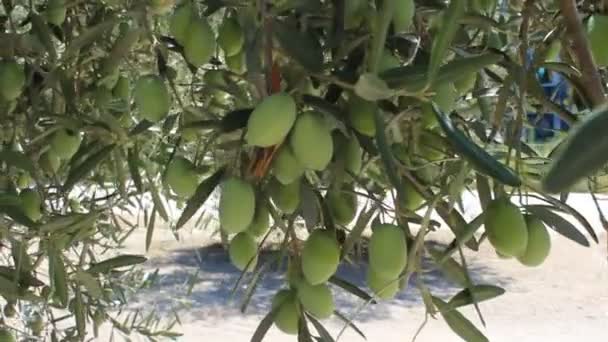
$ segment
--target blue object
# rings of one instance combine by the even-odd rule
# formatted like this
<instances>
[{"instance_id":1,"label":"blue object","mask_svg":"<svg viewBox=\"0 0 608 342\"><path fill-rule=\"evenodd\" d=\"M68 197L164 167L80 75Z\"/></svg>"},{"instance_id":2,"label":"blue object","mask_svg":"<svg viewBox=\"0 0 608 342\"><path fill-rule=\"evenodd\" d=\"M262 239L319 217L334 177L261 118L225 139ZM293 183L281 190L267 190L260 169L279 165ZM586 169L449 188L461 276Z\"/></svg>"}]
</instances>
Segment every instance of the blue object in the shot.
<instances>
[{"instance_id":1,"label":"blue object","mask_svg":"<svg viewBox=\"0 0 608 342\"><path fill-rule=\"evenodd\" d=\"M532 133L528 129L524 130L524 138L527 142L534 143L541 143L554 137L556 131L567 131L570 126L555 113L536 113L532 112L527 114L529 123L535 126ZM563 107L570 107L565 103L569 96L569 84L563 76L556 72L551 71L544 68L540 68L536 71L536 75L545 93L550 100L556 104ZM528 56L531 62L531 50Z\"/></svg>"}]
</instances>

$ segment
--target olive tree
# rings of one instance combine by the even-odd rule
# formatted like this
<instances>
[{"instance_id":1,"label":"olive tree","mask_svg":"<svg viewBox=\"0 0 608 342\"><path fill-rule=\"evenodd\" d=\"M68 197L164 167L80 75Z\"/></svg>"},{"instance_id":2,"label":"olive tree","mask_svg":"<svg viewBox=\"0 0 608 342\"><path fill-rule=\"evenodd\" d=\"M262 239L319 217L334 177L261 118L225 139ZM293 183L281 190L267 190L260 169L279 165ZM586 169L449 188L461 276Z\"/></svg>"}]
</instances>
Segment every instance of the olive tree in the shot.
<instances>
[{"instance_id":1,"label":"olive tree","mask_svg":"<svg viewBox=\"0 0 608 342\"><path fill-rule=\"evenodd\" d=\"M333 341L321 321L334 313L352 327L357 317L335 310L331 291L348 291L369 305L395 296L400 290L420 293L428 315L440 317L465 341L488 340L458 309L476 303L500 296L505 290L490 284L477 284L470 278L462 248L477 251L481 244L491 244L500 256L517 258L522 267L539 266L551 251L550 229L585 247L598 239L586 218L566 203L569 191L601 192L606 155L603 67L608 64L603 34L608 34L607 4L601 1L405 0L130 0L81 1L3 0L0 9L0 254L0 293L4 307L0 331L0 340L29 339L71 341L93 336L104 322L126 334L135 333L154 339L180 336L170 321L164 326L154 316L121 313L131 292L146 282L134 266L147 260L141 255L116 255L115 250L139 225L118 214L119 209L143 212L147 248L153 239L154 225L163 220L177 230L201 214L199 210L216 190L219 194L218 225L232 263L244 272L239 281L247 286L243 311L261 276L282 260L258 261L259 249L272 231L283 237L278 247L288 261L285 282L251 340L260 341L272 325L303 340ZM434 295L425 284L423 256L462 289L446 301ZM357 261L356 247L364 248L369 267L364 288L335 275L338 264ZM559 130L540 143L533 138L537 124L550 115L574 130ZM484 212L467 222L461 203L464 192L474 192ZM436 228L450 230L454 240L445 247L427 243L426 234ZM543 77L561 78L561 98L544 86ZM168 214L167 203L178 203L183 207L176 221ZM576 228L561 216L570 215L580 223Z\"/></svg>"}]
</instances>

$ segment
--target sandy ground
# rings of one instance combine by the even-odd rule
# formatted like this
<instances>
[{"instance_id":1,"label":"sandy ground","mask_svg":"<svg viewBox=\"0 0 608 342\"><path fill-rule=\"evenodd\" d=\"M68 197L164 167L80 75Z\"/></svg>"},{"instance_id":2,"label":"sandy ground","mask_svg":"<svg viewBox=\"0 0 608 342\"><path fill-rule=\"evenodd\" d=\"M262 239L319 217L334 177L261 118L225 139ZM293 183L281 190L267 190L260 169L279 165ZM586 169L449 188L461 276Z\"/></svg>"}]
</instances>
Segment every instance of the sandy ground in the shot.
<instances>
[{"instance_id":1,"label":"sandy ground","mask_svg":"<svg viewBox=\"0 0 608 342\"><path fill-rule=\"evenodd\" d=\"M575 341L608 341L608 272L606 234L601 227L592 203L587 195L573 195L568 203L582 212L600 234L600 242L586 249L554 233L552 253L540 268L526 268L515 261L498 258L488 243L483 244L479 253L466 252L472 276L477 283L498 285L508 290L504 296L479 304L488 326L481 329L492 342ZM147 254L150 258L145 267L151 271L160 267L160 278L157 285L136 295L131 307L157 311L168 316L178 312L181 323L174 328L184 334L178 341L249 341L261 318L268 312L273 294L285 284L279 269L269 272L262 280L245 314L239 312L239 293L231 298L231 290L240 274L230 263L224 252L209 245L218 238L211 235L211 229L203 230L186 227L179 232L180 241L176 241L166 228L156 228L154 243ZM412 286L392 300L361 309L362 300L341 291L334 291L337 308L349 317L354 317L354 323L366 334L368 341L411 341L425 316L424 308L417 290ZM429 320L415 341L442 342L461 341L439 317ZM422 277L434 295L447 299L459 290L438 272L430 272ZM364 288L365 264L341 266L339 275ZM127 242L125 250L131 253L145 253L145 229L140 229ZM284 335L274 327L267 334L265 341L295 341L296 337ZM335 338L344 324L335 317L323 322ZM352 329L346 329L339 341L364 341ZM475 215L477 202L470 198L465 201L467 210L465 214L469 219ZM476 326L481 327L480 321L471 307L461 310ZM432 233L430 237L444 242L449 236L444 233ZM197 274L191 294L187 294L189 282ZM601 201L603 209L608 213L608 201ZM131 336L133 341L145 340L136 336ZM106 341L108 331L99 340Z\"/></svg>"}]
</instances>

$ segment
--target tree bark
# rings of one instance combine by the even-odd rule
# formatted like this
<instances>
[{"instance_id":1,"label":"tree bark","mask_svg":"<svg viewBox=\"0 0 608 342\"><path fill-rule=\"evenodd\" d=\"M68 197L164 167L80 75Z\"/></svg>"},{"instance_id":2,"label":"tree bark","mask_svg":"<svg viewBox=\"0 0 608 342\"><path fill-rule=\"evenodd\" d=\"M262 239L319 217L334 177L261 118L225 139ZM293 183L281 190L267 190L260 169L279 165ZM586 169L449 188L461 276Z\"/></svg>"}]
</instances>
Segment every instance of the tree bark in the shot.
<instances>
[{"instance_id":1,"label":"tree bark","mask_svg":"<svg viewBox=\"0 0 608 342\"><path fill-rule=\"evenodd\" d=\"M589 43L582 24L576 4L575 0L560 0L560 9L565 22L568 35L573 44L574 52L578 60L579 65L582 74L581 78L584 88L585 94L595 108L605 101L604 89L599 72L591 54Z\"/></svg>"}]
</instances>

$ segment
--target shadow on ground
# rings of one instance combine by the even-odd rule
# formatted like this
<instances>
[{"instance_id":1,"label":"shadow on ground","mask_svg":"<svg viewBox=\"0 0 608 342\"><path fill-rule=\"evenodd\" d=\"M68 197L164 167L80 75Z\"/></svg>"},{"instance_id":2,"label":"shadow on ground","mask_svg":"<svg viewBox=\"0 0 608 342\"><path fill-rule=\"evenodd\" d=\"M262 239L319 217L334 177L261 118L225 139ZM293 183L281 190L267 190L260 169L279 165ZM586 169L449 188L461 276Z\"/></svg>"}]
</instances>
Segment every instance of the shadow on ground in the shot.
<instances>
[{"instance_id":1,"label":"shadow on ground","mask_svg":"<svg viewBox=\"0 0 608 342\"><path fill-rule=\"evenodd\" d=\"M169 313L187 308L189 318L209 320L227 318L237 315L252 276L247 274L242 280L242 285L233 296L234 286L242 273L231 264L227 255L220 245L211 245L203 248L177 250L164 257L150 260L147 264L152 272L158 267L160 276L154 285L140 291L133 300L134 306L149 309L155 308L158 313ZM263 251L259 257L258 266L268 262L274 266L263 273L247 306L246 315L262 316L270 310L270 303L277 290L286 286L284 277L286 266L285 258L278 263L280 255L273 251ZM421 275L414 275L410 280L408 290L402 291L392 300L381 305L374 305L361 310L357 317L358 321L383 319L390 316L390 306L398 306L407 308L422 307L420 294L416 287L416 277ZM429 260L425 259L423 263L425 269L430 269L421 277L433 295L441 297L448 297L461 290L456 284L447 279L441 271L433 269ZM500 275L490 268L474 262L468 265L470 274L475 283L491 284L505 287L512 279ZM365 282L367 264L362 262L355 264L344 264L340 266L337 276L368 292ZM335 303L338 310L345 313L351 313L360 308L365 301L333 285Z\"/></svg>"}]
</instances>

